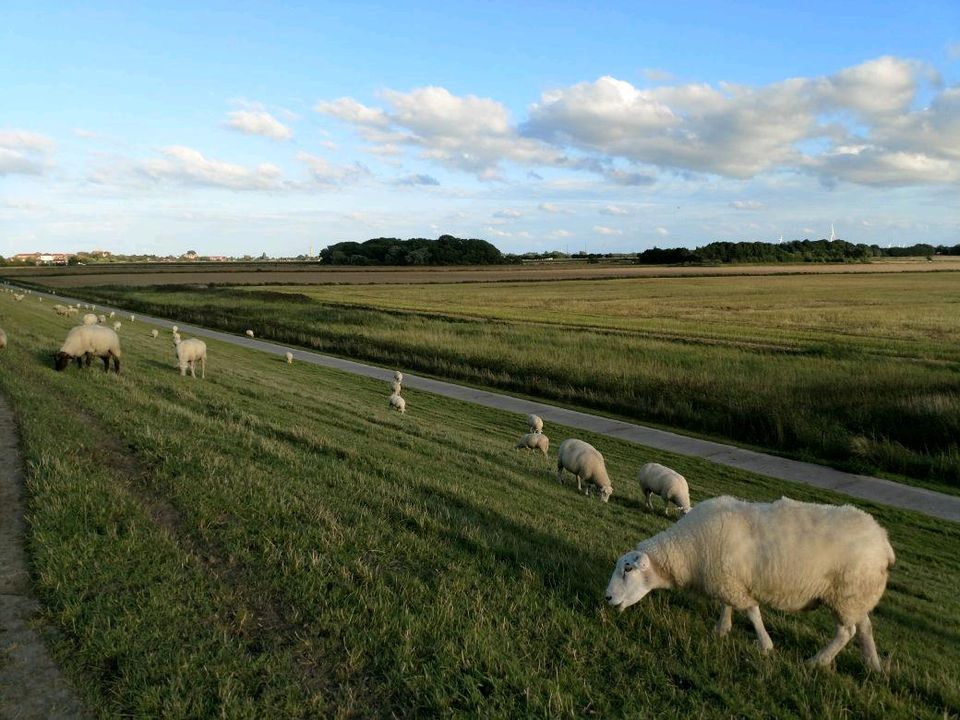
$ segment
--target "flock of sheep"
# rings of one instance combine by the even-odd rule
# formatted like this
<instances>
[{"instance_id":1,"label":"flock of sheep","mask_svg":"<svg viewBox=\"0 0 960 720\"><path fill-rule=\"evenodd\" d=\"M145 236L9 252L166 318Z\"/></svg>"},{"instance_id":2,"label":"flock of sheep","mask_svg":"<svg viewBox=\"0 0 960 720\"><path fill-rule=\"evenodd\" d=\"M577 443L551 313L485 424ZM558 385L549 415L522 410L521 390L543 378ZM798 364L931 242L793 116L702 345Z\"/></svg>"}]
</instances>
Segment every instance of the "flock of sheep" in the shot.
<instances>
[{"instance_id":1,"label":"flock of sheep","mask_svg":"<svg viewBox=\"0 0 960 720\"><path fill-rule=\"evenodd\" d=\"M856 634L868 668L881 672L869 614L881 600L895 555L884 529L870 515L854 507L797 502L786 497L772 503L748 502L725 496L708 499L692 507L687 480L674 470L654 462L642 465L636 478L649 510L654 493L663 499L665 515L674 504L681 518L668 529L645 540L619 558L605 592L608 603L622 611L656 589L691 589L721 602L721 614L714 630L722 637L731 629L733 609L744 612L753 625L761 651L767 653L774 647L761 619L761 604L790 613L825 606L832 612L836 625L835 637L807 663L827 666ZM86 313L82 324L72 328L55 358L55 368L62 371L72 360L89 365L92 357L102 358L106 372L112 359L116 373L120 368L119 320L109 329L106 316ZM608 502L613 490L602 454L589 443L573 438L562 441L557 451L557 481L563 483L564 470L576 476L578 490L588 494L595 487L601 502ZM199 362L205 378L206 344L197 338L181 340L177 325L171 330L182 377L188 368L195 379L195 364ZM527 431L514 447L541 451L546 458L550 444L540 417L529 414ZM395 371L388 405L404 415L407 401L401 396L403 373ZM60 315L78 315L78 307L58 305L53 308ZM0 328L0 350L8 345L6 333ZM285 353L288 364L294 360L291 352ZM16 301L25 295L14 293Z\"/></svg>"}]
</instances>

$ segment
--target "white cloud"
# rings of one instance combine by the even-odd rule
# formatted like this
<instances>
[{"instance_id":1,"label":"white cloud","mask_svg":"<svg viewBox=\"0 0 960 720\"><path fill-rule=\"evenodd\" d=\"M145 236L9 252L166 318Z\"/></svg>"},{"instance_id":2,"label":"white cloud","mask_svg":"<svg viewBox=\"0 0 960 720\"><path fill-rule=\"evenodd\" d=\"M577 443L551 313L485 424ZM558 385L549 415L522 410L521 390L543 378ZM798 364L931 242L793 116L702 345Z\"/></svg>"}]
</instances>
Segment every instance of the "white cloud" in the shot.
<instances>
[{"instance_id":1,"label":"white cloud","mask_svg":"<svg viewBox=\"0 0 960 720\"><path fill-rule=\"evenodd\" d=\"M631 215L630 210L614 205L607 205L598 211L600 214L614 216L627 216Z\"/></svg>"},{"instance_id":2,"label":"white cloud","mask_svg":"<svg viewBox=\"0 0 960 720\"><path fill-rule=\"evenodd\" d=\"M394 181L394 184L405 186L439 186L440 182L432 176L425 174L411 174Z\"/></svg>"},{"instance_id":3,"label":"white cloud","mask_svg":"<svg viewBox=\"0 0 960 720\"><path fill-rule=\"evenodd\" d=\"M263 110L238 110L229 112L225 125L230 128L246 134L260 135L277 140L289 140L292 136L291 130L269 113Z\"/></svg>"},{"instance_id":4,"label":"white cloud","mask_svg":"<svg viewBox=\"0 0 960 720\"><path fill-rule=\"evenodd\" d=\"M564 229L559 229L550 233L548 236L549 239L564 239L569 238L574 236L574 233Z\"/></svg>"},{"instance_id":5,"label":"white cloud","mask_svg":"<svg viewBox=\"0 0 960 720\"><path fill-rule=\"evenodd\" d=\"M365 106L351 98L344 97L334 101L322 101L317 103L314 108L316 112L332 116L349 123L368 126L386 128L391 122L383 110Z\"/></svg>"},{"instance_id":6,"label":"white cloud","mask_svg":"<svg viewBox=\"0 0 960 720\"><path fill-rule=\"evenodd\" d=\"M552 214L572 214L572 211L555 203L549 202L543 202L537 206L541 211Z\"/></svg>"},{"instance_id":7,"label":"white cloud","mask_svg":"<svg viewBox=\"0 0 960 720\"><path fill-rule=\"evenodd\" d=\"M730 207L740 210L758 210L764 208L765 204L759 201L747 200L736 200L729 203Z\"/></svg>"},{"instance_id":8,"label":"white cloud","mask_svg":"<svg viewBox=\"0 0 960 720\"><path fill-rule=\"evenodd\" d=\"M277 166L266 162L252 167L206 158L200 151L182 146L171 146L161 150L163 157L151 159L140 163L137 169L144 176L155 181L172 181L180 184L219 187L237 190L258 190L275 189L280 186L281 172Z\"/></svg>"},{"instance_id":9,"label":"white cloud","mask_svg":"<svg viewBox=\"0 0 960 720\"><path fill-rule=\"evenodd\" d=\"M597 233L602 235L609 236L622 235L624 231L604 226L594 226L593 231Z\"/></svg>"},{"instance_id":10,"label":"white cloud","mask_svg":"<svg viewBox=\"0 0 960 720\"><path fill-rule=\"evenodd\" d=\"M325 159L305 152L301 152L295 157L306 165L314 182L319 185L326 188L333 188L357 182L371 175L370 171L359 162L344 166L331 163Z\"/></svg>"},{"instance_id":11,"label":"white cloud","mask_svg":"<svg viewBox=\"0 0 960 720\"><path fill-rule=\"evenodd\" d=\"M670 234L668 229L662 226L657 226L654 230L659 236L665 237Z\"/></svg>"},{"instance_id":12,"label":"white cloud","mask_svg":"<svg viewBox=\"0 0 960 720\"><path fill-rule=\"evenodd\" d=\"M55 142L50 138L41 134L28 131L12 129L0 129L0 176L19 174L26 175L42 175L49 167L51 163L50 159L55 148Z\"/></svg>"},{"instance_id":13,"label":"white cloud","mask_svg":"<svg viewBox=\"0 0 960 720\"><path fill-rule=\"evenodd\" d=\"M513 237L513 233L508 231L501 230L493 226L487 226L486 231L494 236L506 238Z\"/></svg>"},{"instance_id":14,"label":"white cloud","mask_svg":"<svg viewBox=\"0 0 960 720\"><path fill-rule=\"evenodd\" d=\"M513 209L501 209L493 213L493 217L503 219L516 219L522 217L523 213L517 210Z\"/></svg>"}]
</instances>

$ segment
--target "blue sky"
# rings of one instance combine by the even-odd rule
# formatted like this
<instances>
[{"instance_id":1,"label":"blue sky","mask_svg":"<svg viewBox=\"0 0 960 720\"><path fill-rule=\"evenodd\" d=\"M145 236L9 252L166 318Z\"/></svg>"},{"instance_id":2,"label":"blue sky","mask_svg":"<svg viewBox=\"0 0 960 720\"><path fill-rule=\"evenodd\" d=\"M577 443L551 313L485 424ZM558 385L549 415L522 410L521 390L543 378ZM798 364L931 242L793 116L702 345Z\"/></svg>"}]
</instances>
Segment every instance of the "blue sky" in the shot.
<instances>
[{"instance_id":1,"label":"blue sky","mask_svg":"<svg viewBox=\"0 0 960 720\"><path fill-rule=\"evenodd\" d=\"M680 4L608 3L599 9L584 3L221 3L13 3L4 4L0 36L0 256L33 250L107 249L128 252L296 255L342 240L451 234L489 239L504 250L634 251L654 246L694 246L715 240L768 240L829 236L831 222L850 241L884 244L960 243L960 13L959 3L714 3Z\"/></svg>"}]
</instances>

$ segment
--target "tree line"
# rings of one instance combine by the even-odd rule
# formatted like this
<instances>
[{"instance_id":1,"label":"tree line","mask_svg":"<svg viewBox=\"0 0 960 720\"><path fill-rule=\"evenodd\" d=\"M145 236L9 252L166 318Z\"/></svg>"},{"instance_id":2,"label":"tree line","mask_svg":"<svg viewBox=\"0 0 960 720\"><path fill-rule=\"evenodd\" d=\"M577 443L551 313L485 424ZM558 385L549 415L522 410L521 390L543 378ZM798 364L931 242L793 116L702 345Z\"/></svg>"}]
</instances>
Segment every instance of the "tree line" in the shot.
<instances>
[{"instance_id":1,"label":"tree line","mask_svg":"<svg viewBox=\"0 0 960 720\"><path fill-rule=\"evenodd\" d=\"M492 243L479 239L463 239L448 235L442 235L436 240L417 238L403 240L396 238L377 238L361 242L340 242L327 247L320 251L321 263L335 265L385 265L394 266L427 265L476 265L499 264L504 263L504 255Z\"/></svg>"}]
</instances>

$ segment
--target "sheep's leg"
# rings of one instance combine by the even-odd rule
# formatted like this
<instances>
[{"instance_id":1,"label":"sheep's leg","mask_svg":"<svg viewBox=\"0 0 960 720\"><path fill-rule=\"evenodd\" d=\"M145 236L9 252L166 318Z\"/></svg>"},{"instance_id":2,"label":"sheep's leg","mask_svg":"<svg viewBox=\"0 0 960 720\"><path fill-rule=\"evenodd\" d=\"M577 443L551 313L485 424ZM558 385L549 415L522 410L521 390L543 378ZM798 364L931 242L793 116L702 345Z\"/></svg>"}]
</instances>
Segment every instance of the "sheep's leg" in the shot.
<instances>
[{"instance_id":1,"label":"sheep's leg","mask_svg":"<svg viewBox=\"0 0 960 720\"><path fill-rule=\"evenodd\" d=\"M733 609L731 605L722 604L720 617L714 629L716 634L722 637L726 635L730 630L732 626L732 617Z\"/></svg>"},{"instance_id":2,"label":"sheep's leg","mask_svg":"<svg viewBox=\"0 0 960 720\"><path fill-rule=\"evenodd\" d=\"M101 358L103 362L104 366L104 372L108 372L109 370L110 361L110 357L111 356L107 355Z\"/></svg>"},{"instance_id":3,"label":"sheep's leg","mask_svg":"<svg viewBox=\"0 0 960 720\"><path fill-rule=\"evenodd\" d=\"M205 357L201 357L200 361L201 363L201 378L205 380Z\"/></svg>"},{"instance_id":4,"label":"sheep's leg","mask_svg":"<svg viewBox=\"0 0 960 720\"><path fill-rule=\"evenodd\" d=\"M115 356L113 358L114 365L114 369L116 374L119 375L120 371L120 358Z\"/></svg>"},{"instance_id":5,"label":"sheep's leg","mask_svg":"<svg viewBox=\"0 0 960 720\"><path fill-rule=\"evenodd\" d=\"M185 377L186 371L186 364L182 362L179 366L181 375L181 377Z\"/></svg>"},{"instance_id":6,"label":"sheep's leg","mask_svg":"<svg viewBox=\"0 0 960 720\"><path fill-rule=\"evenodd\" d=\"M670 516L670 509L671 501L668 497L664 501L664 515L668 517Z\"/></svg>"},{"instance_id":7,"label":"sheep's leg","mask_svg":"<svg viewBox=\"0 0 960 720\"><path fill-rule=\"evenodd\" d=\"M581 477L578 473L576 476L578 491L582 491L582 486Z\"/></svg>"},{"instance_id":8,"label":"sheep's leg","mask_svg":"<svg viewBox=\"0 0 960 720\"><path fill-rule=\"evenodd\" d=\"M195 365L196 361L192 359L189 363L190 370L192 378L195 379Z\"/></svg>"},{"instance_id":9,"label":"sheep's leg","mask_svg":"<svg viewBox=\"0 0 960 720\"><path fill-rule=\"evenodd\" d=\"M756 605L751 607L747 608L746 613L754 627L761 652L765 654L773 649L773 643L764 627L759 607Z\"/></svg>"},{"instance_id":10,"label":"sheep's leg","mask_svg":"<svg viewBox=\"0 0 960 720\"><path fill-rule=\"evenodd\" d=\"M651 502L652 495L652 491L646 490L644 491L645 499L645 505L648 510L653 511L652 500Z\"/></svg>"},{"instance_id":11,"label":"sheep's leg","mask_svg":"<svg viewBox=\"0 0 960 720\"><path fill-rule=\"evenodd\" d=\"M866 662L870 669L881 673L882 669L877 652L872 630L872 624L869 616L865 616L863 620L856 624L856 629L859 633L859 643Z\"/></svg>"},{"instance_id":12,"label":"sheep's leg","mask_svg":"<svg viewBox=\"0 0 960 720\"><path fill-rule=\"evenodd\" d=\"M816 655L807 660L807 665L814 665L829 666L832 662L837 654L843 649L856 632L856 626L852 625L844 625L838 621L836 634L832 640Z\"/></svg>"},{"instance_id":13,"label":"sheep's leg","mask_svg":"<svg viewBox=\"0 0 960 720\"><path fill-rule=\"evenodd\" d=\"M563 482L563 470L562 466L558 466L557 477L557 479L558 483L562 484Z\"/></svg>"}]
</instances>

